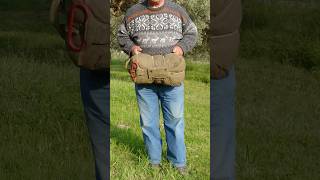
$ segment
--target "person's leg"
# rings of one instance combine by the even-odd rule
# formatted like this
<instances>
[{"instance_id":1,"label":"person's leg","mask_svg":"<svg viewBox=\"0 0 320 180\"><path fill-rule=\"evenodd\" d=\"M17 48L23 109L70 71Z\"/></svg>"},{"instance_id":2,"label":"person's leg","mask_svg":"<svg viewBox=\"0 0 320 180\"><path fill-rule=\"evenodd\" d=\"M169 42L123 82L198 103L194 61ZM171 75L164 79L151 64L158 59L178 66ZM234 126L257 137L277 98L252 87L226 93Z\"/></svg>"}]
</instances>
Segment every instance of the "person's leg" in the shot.
<instances>
[{"instance_id":1,"label":"person's leg","mask_svg":"<svg viewBox=\"0 0 320 180\"><path fill-rule=\"evenodd\" d=\"M234 67L232 67L227 77L223 79L219 80L211 80L211 129L213 132L211 138L211 146L212 144L211 153L211 162L213 166L213 180L235 180L235 173L234 169L235 163L235 149L236 147L235 134L235 76Z\"/></svg>"},{"instance_id":2,"label":"person's leg","mask_svg":"<svg viewBox=\"0 0 320 180\"><path fill-rule=\"evenodd\" d=\"M86 120L94 155L96 172L96 180L104 180L109 179L109 161L107 153L109 153L109 130L110 124L109 117L109 94L110 90L109 81L109 72L107 71L98 73L90 70L80 69L80 81L81 95L83 103Z\"/></svg>"},{"instance_id":3,"label":"person's leg","mask_svg":"<svg viewBox=\"0 0 320 180\"><path fill-rule=\"evenodd\" d=\"M164 125L166 134L167 150L167 157L170 162L176 167L186 167L186 149L184 139L184 85L180 86L176 87L165 86L161 86L159 94L160 96L161 103L164 120Z\"/></svg>"},{"instance_id":4,"label":"person's leg","mask_svg":"<svg viewBox=\"0 0 320 180\"><path fill-rule=\"evenodd\" d=\"M137 99L140 115L140 124L142 129L143 137L146 148L149 158L151 164L155 165L161 163L162 143L160 134L159 119L159 101L157 92L157 88L153 85L136 85L135 87Z\"/></svg>"}]
</instances>

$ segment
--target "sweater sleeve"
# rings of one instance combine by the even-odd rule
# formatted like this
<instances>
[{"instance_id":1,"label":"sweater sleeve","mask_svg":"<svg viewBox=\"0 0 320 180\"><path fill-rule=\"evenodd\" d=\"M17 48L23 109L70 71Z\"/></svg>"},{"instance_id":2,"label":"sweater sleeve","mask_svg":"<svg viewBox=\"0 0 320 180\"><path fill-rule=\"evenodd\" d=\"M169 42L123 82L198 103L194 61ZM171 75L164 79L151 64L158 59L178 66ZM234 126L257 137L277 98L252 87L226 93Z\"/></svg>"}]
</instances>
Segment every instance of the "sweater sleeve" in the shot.
<instances>
[{"instance_id":1,"label":"sweater sleeve","mask_svg":"<svg viewBox=\"0 0 320 180\"><path fill-rule=\"evenodd\" d=\"M117 39L119 44L121 48L126 54L130 55L131 50L134 45L135 45L134 43L130 37L129 32L128 32L126 23L125 19L125 17L119 27L117 34Z\"/></svg>"},{"instance_id":2,"label":"sweater sleeve","mask_svg":"<svg viewBox=\"0 0 320 180\"><path fill-rule=\"evenodd\" d=\"M182 26L182 31L183 37L177 44L177 46L181 47L184 53L184 54L192 50L195 46L197 41L198 35L197 27L196 26L191 19L184 8L181 8Z\"/></svg>"}]
</instances>

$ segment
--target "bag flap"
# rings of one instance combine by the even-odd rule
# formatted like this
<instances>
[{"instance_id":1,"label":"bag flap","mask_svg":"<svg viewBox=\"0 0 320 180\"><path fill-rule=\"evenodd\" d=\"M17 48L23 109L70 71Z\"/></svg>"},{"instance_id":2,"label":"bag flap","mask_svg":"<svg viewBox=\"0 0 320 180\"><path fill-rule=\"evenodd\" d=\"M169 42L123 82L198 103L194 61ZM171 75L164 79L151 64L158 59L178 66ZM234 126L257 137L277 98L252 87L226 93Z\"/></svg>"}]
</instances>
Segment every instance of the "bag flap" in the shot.
<instances>
[{"instance_id":1,"label":"bag flap","mask_svg":"<svg viewBox=\"0 0 320 180\"><path fill-rule=\"evenodd\" d=\"M106 0L87 0L86 3L90 8L94 17L99 21L105 24L109 23L107 21L108 18L107 17L109 11L108 6L108 4Z\"/></svg>"}]
</instances>

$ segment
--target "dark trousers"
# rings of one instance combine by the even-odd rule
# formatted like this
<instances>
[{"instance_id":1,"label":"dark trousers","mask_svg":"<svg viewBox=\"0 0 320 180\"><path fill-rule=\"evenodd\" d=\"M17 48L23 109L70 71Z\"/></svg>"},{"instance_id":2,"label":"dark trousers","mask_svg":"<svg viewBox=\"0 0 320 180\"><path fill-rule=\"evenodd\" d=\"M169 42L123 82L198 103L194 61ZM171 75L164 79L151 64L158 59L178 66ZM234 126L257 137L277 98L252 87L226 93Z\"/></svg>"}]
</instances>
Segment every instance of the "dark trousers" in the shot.
<instances>
[{"instance_id":1,"label":"dark trousers","mask_svg":"<svg viewBox=\"0 0 320 180\"><path fill-rule=\"evenodd\" d=\"M211 175L211 179L218 180L235 180L235 150L236 146L235 125L235 78L234 66L230 71L228 77L218 80L211 80L211 104L210 108L211 114L211 164L213 168L213 171Z\"/></svg>"},{"instance_id":2,"label":"dark trousers","mask_svg":"<svg viewBox=\"0 0 320 180\"><path fill-rule=\"evenodd\" d=\"M96 173L96 180L105 180L109 179L109 166L110 168L109 159L109 134L110 120L109 110L110 104L109 100L110 94L110 78L109 71L99 72L82 69L80 71L80 81L81 95L84 108L84 112L92 146L94 156Z\"/></svg>"}]
</instances>

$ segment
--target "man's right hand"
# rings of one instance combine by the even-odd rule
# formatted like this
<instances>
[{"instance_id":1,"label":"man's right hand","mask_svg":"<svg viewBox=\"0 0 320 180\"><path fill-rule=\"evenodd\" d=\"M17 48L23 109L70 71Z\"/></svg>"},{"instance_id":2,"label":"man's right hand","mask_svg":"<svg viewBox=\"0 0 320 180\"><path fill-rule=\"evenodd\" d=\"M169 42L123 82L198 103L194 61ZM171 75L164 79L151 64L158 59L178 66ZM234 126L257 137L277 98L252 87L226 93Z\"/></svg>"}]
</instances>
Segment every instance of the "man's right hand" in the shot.
<instances>
[{"instance_id":1,"label":"man's right hand","mask_svg":"<svg viewBox=\"0 0 320 180\"><path fill-rule=\"evenodd\" d=\"M141 50L140 46L138 46L134 45L131 50L132 57L133 56L137 54L141 53L142 49Z\"/></svg>"}]
</instances>

